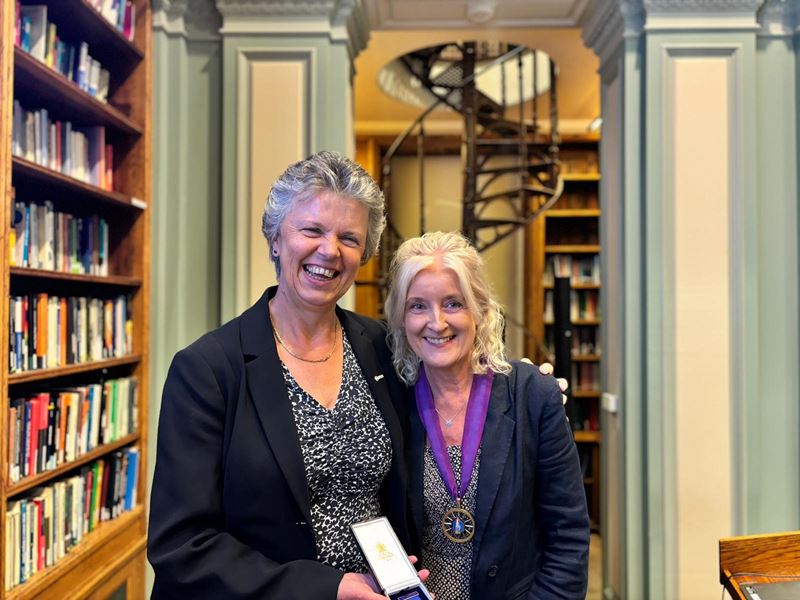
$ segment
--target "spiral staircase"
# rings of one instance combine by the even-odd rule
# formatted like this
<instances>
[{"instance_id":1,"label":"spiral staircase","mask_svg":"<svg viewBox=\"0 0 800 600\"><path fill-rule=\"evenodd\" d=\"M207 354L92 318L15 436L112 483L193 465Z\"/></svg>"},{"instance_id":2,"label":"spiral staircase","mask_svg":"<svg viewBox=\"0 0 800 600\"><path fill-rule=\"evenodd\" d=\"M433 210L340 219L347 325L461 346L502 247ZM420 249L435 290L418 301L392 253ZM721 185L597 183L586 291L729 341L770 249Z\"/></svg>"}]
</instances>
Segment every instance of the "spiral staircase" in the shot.
<instances>
[{"instance_id":1,"label":"spiral staircase","mask_svg":"<svg viewBox=\"0 0 800 600\"><path fill-rule=\"evenodd\" d=\"M425 123L433 111L444 106L460 114L463 121L461 152L463 171L463 196L462 230L481 253L530 223L558 200L563 190L558 157L557 69L548 56L540 51L517 45L481 42L460 42L433 46L406 54L395 61L395 78L406 76L416 90L417 104L429 103L423 112L391 145L382 160L382 183L390 216L382 246L382 273L388 273L388 261L402 239L391 218L391 213L404 199L393 196L392 162L401 147L410 137L415 136L419 169L425 170ZM420 233L426 231L424 177L420 172Z\"/></svg>"}]
</instances>

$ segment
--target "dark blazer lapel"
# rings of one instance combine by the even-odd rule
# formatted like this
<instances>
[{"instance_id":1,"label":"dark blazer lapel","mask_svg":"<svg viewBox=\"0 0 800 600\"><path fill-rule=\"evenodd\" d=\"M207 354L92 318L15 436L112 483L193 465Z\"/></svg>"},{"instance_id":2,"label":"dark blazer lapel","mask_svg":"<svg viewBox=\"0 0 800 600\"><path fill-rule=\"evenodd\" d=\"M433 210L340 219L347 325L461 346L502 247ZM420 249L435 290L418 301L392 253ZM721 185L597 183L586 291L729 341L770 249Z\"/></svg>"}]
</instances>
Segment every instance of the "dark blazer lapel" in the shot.
<instances>
[{"instance_id":1,"label":"dark blazer lapel","mask_svg":"<svg viewBox=\"0 0 800 600\"><path fill-rule=\"evenodd\" d=\"M476 503L476 530L473 553L477 555L493 508L508 456L516 422L507 414L511 406L508 387L509 377L504 375L495 375L482 439Z\"/></svg>"},{"instance_id":2,"label":"dark blazer lapel","mask_svg":"<svg viewBox=\"0 0 800 600\"><path fill-rule=\"evenodd\" d=\"M240 333L245 362L247 387L268 443L272 450L290 489L307 522L311 524L310 502L303 460L296 428L268 313L268 302L278 288L269 288L257 303L242 314Z\"/></svg>"},{"instance_id":3,"label":"dark blazer lapel","mask_svg":"<svg viewBox=\"0 0 800 600\"><path fill-rule=\"evenodd\" d=\"M403 450L401 426L391 400L385 369L392 365L379 365L376 359L377 351L373 344L373 340L366 334L364 329L347 311L337 308L337 314L350 343L356 358L367 381L377 406L381 412L390 434L392 442L392 449L396 456L401 456ZM400 473L392 473L391 477L399 477ZM392 465L397 465L398 461L393 461Z\"/></svg>"},{"instance_id":4,"label":"dark blazer lapel","mask_svg":"<svg viewBox=\"0 0 800 600\"><path fill-rule=\"evenodd\" d=\"M408 451L409 487L410 507L416 531L421 539L424 523L424 454L426 447L426 433L416 408L416 400L412 392L410 396L414 400L409 407L409 428Z\"/></svg>"}]
</instances>

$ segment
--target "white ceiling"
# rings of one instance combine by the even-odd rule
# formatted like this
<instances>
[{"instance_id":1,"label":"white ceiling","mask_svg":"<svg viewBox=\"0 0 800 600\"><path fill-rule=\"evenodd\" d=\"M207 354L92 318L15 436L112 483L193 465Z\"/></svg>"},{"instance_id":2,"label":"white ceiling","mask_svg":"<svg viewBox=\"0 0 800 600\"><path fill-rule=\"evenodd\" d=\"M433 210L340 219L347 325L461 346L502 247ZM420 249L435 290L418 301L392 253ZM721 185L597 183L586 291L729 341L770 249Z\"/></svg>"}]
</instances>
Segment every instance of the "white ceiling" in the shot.
<instances>
[{"instance_id":1,"label":"white ceiling","mask_svg":"<svg viewBox=\"0 0 800 600\"><path fill-rule=\"evenodd\" d=\"M469 27L475 24L467 18L469 5L480 5L481 7L494 8L494 16L491 22L492 27L577 27L579 18L585 10L590 0L362 0L373 29L430 29L454 27Z\"/></svg>"}]
</instances>

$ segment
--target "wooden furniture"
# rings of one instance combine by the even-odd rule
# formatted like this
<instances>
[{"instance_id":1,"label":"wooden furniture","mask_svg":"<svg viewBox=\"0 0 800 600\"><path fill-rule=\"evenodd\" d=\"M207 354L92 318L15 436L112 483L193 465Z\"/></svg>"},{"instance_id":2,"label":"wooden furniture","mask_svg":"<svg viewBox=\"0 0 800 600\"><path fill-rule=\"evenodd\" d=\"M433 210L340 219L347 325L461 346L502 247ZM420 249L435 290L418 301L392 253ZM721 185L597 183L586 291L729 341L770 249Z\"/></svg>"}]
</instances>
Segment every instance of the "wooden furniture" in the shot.
<instances>
[{"instance_id":1,"label":"wooden furniture","mask_svg":"<svg viewBox=\"0 0 800 600\"><path fill-rule=\"evenodd\" d=\"M772 534L754 535L719 539L720 582L734 599L745 600L746 596L742 592L740 586L746 583L773 582L800 580L800 531Z\"/></svg>"},{"instance_id":2,"label":"wooden furniture","mask_svg":"<svg viewBox=\"0 0 800 600\"><path fill-rule=\"evenodd\" d=\"M538 362L554 362L553 345L553 290L554 276L570 277L573 336L571 388L571 404L567 406L580 455L591 520L595 528L599 526L600 473L599 454L602 437L599 429L601 344L600 331L601 320L599 255L600 251L599 222L601 211L599 199L598 137L588 136L565 136L560 146L564 191L557 203L531 225L526 232L526 254L528 260L525 295L528 300L526 315L526 328L532 333L526 346L526 354Z\"/></svg>"},{"instance_id":3,"label":"wooden furniture","mask_svg":"<svg viewBox=\"0 0 800 600\"><path fill-rule=\"evenodd\" d=\"M360 314L377 319L381 318L382 312L380 257L376 256L360 267L355 282L355 310ZM355 161L365 169L374 180L380 184L381 178L381 147L375 138L363 138L356 141Z\"/></svg>"},{"instance_id":4,"label":"wooden furniture","mask_svg":"<svg viewBox=\"0 0 800 600\"><path fill-rule=\"evenodd\" d=\"M149 302L151 166L151 8L149 0L135 0L135 31L132 42L93 8L91 0L22 0L22 5L47 5L47 19L56 26L59 40L77 46L86 41L89 53L110 72L107 104L80 88L76 83L15 46L15 1L3 2L0 17L0 196L2 200L0 269L2 286L0 321L9 324L10 295L45 293L58 296L107 298L120 295L129 298L132 346L124 356L10 374L8 364L0 370L0 536L0 582L8 583L7 554L10 533L7 524L8 507L102 459L111 459L120 449L139 449L135 506L112 519L100 522L60 559L9 589L0 586L0 599L144 597L144 557L146 541L146 477ZM64 464L12 481L10 476L9 409L11 399L71 386L87 385L118 377L134 377L138 382L138 409L130 432L111 443L104 443ZM79 274L11 265L9 249L13 234L12 211L15 202L38 203L51 202L55 210L77 216L103 218L108 224L108 275ZM20 156L12 156L13 111L15 99L28 111L47 110L51 119L72 123L77 128L104 126L105 142L113 148L113 189L105 189ZM0 335L0 345L8 349L12 341L7 324Z\"/></svg>"}]
</instances>

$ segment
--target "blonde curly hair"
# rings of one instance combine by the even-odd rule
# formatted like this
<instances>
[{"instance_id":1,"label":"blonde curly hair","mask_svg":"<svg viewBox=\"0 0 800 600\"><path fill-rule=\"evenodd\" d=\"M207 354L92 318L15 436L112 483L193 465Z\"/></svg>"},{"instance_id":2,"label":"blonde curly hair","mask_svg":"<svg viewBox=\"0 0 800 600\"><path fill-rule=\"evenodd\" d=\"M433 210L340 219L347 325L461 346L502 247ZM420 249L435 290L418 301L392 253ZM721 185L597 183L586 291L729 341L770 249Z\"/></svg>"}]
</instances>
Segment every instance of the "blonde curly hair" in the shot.
<instances>
[{"instance_id":1,"label":"blonde curly hair","mask_svg":"<svg viewBox=\"0 0 800 600\"><path fill-rule=\"evenodd\" d=\"M421 271L433 265L437 259L456 274L466 305L476 324L476 340L471 356L471 368L474 373L481 374L491 370L497 373L510 373L511 367L506 359L503 338L504 320L500 304L495 300L486 277L484 264L477 251L462 234L454 232L431 232L404 242L395 253L390 267L390 286L384 309L388 322L389 331L387 339L393 354L393 363L400 378L408 385L413 385L417 380L420 360L410 347L404 331L405 305L408 291L415 276Z\"/></svg>"}]
</instances>

